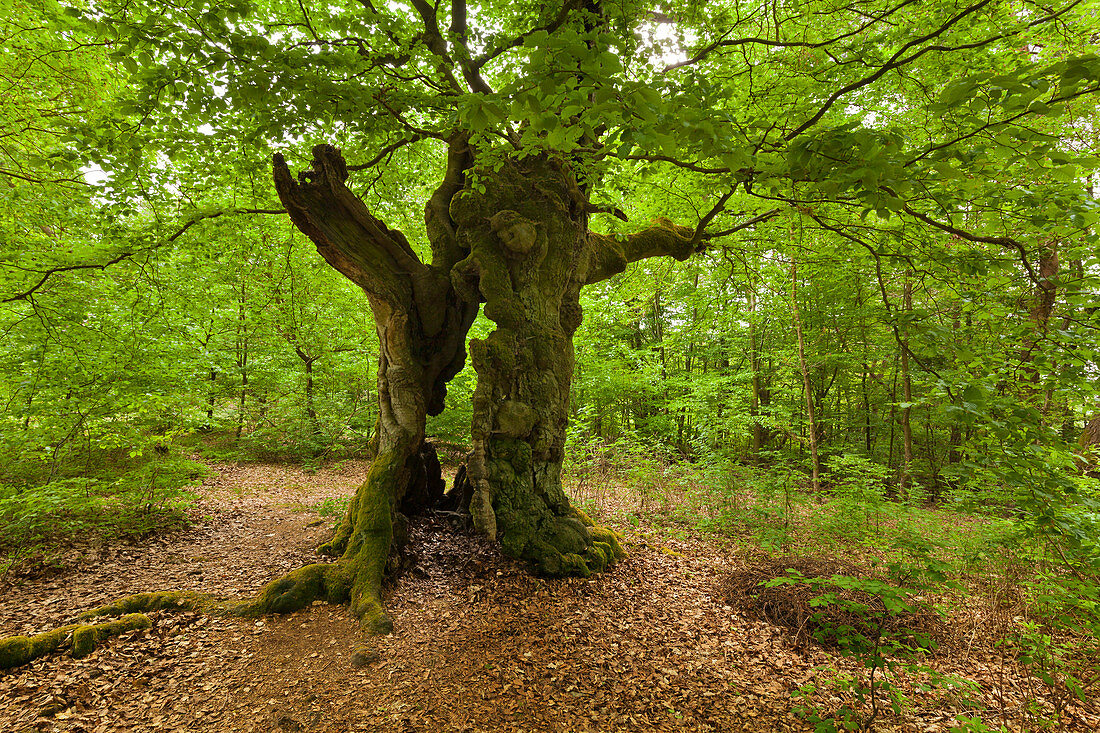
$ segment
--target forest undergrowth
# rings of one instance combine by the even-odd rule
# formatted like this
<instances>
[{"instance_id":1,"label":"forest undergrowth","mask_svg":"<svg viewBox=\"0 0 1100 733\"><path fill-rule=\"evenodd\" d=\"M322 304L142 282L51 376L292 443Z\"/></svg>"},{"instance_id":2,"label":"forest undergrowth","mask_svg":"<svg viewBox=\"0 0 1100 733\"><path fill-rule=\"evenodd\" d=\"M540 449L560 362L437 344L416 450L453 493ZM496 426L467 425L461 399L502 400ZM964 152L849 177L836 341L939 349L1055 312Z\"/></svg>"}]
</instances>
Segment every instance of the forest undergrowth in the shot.
<instances>
[{"instance_id":1,"label":"forest undergrowth","mask_svg":"<svg viewBox=\"0 0 1100 733\"><path fill-rule=\"evenodd\" d=\"M810 674L788 688L790 712L813 730L909 730L903 722L937 704L954 711L948 731L1088 730L1100 717L1096 702L1100 677L1099 622L1096 578L1064 564L1060 548L1024 535L1005 506L974 507L964 492L933 498L916 490L897 496L884 470L855 456L833 459L824 489L814 493L797 466L672 462L651 451L595 444L582 448L567 468L567 485L575 502L598 521L620 528L630 543L678 562L686 548L705 547L718 558L713 597L743 619L780 629L788 647L817 655ZM124 471L106 461L85 477L62 477L38 487L0 494L0 536L5 538L2 583L12 587L77 564L94 549L124 541L140 547L147 536L210 522L209 488L198 485L211 471L208 460L155 453L142 462L130 458ZM277 511L306 512L321 522L335 521L344 513L353 484L345 490L305 504L276 500ZM233 483L218 489L238 502L262 502L263 484ZM341 461L306 465L307 473L342 471Z\"/></svg>"},{"instance_id":2,"label":"forest undergrowth","mask_svg":"<svg viewBox=\"0 0 1100 733\"><path fill-rule=\"evenodd\" d=\"M788 628L796 644L822 646L857 662L856 672L825 668L824 682L805 685L793 694L796 711L818 731L872 730L885 713L901 714L911 703L898 680L919 677L918 690L944 689L961 701L979 690L982 682L938 672L935 658L966 658L977 648L991 651L1003 685L1005 668L1011 667L1025 679L1027 701L1011 714L1005 705L995 714L958 715L957 731L1060 730L1072 725L1075 709L1100 715L1100 587L1097 575L1066 559L1071 551L1048 538L1031 536L1016 520L1010 502L989 502L990 486L974 492L964 485L939 490L935 496L916 485L899 492L886 468L855 455L833 457L822 490L812 492L807 474L782 459L764 468L732 462L675 462L637 444L588 444L570 466L574 498L600 521L626 524L647 537L700 538L744 558L747 565L726 577L725 597L741 614ZM1095 479L1082 478L1085 491L1097 492Z\"/></svg>"}]
</instances>

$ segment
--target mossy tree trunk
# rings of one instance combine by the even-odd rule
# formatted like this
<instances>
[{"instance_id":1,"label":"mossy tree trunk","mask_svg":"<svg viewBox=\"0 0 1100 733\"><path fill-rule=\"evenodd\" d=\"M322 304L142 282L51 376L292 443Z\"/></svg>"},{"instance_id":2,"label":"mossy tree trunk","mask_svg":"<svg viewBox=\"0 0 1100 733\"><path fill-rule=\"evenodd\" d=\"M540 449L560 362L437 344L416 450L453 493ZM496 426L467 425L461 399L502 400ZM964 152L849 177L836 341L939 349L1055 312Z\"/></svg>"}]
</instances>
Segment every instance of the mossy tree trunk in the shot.
<instances>
[{"instance_id":1,"label":"mossy tree trunk","mask_svg":"<svg viewBox=\"0 0 1100 733\"><path fill-rule=\"evenodd\" d=\"M378 393L380 415L374 438L377 454L366 479L358 490L331 541L321 550L340 557L338 562L345 572L352 609L365 625L382 632L390 627L380 605L379 590L393 544L402 545L407 515L431 505L443 495L443 484L434 451L424 440L426 416L442 412L447 382L462 368L465 358L465 338L480 303L461 298L451 285L450 268L466 254L459 249L446 207L437 204L448 201L461 187L468 154L463 138L451 142L451 164L447 177L428 206L427 219L433 254L432 265L421 263L405 236L380 222L344 184L348 174L341 153L329 145L315 146L312 167L294 181L281 156L275 156L275 186L295 225L315 242L318 250L328 263L364 289L371 307L379 342Z\"/></svg>"},{"instance_id":2,"label":"mossy tree trunk","mask_svg":"<svg viewBox=\"0 0 1100 733\"><path fill-rule=\"evenodd\" d=\"M281 156L275 156L275 186L295 225L312 239L327 262L362 287L370 303L379 337L379 419L375 462L331 540L322 550L339 556L338 569L315 566L276 582L246 611L289 609L313 593L334 599L345 593L364 625L379 631L390 627L379 600L379 589L392 548L403 540L406 515L435 503L442 493L438 462L425 439L425 418L443 410L446 384L464 364L466 335L481 302L497 329L485 339L471 342L472 362L478 374L471 438L473 449L454 494L479 531L500 541L507 554L532 561L539 571L550 574L586 574L604 567L622 552L614 535L572 509L561 484L569 391L574 366L572 336L581 321L580 288L624 270L628 262L651 256L686 258L697 248L693 231L664 222L627 237L609 237L588 231L589 203L565 164L542 156L507 162L468 181L474 158L464 136L451 139L447 175L426 206L426 226L433 253L431 265L421 263L406 238L374 217L345 184L348 169L338 150L326 145L315 146L312 167L294 180Z\"/></svg>"},{"instance_id":3,"label":"mossy tree trunk","mask_svg":"<svg viewBox=\"0 0 1100 733\"><path fill-rule=\"evenodd\" d=\"M622 270L628 261L653 254L674 254L685 259L691 252L691 230L662 225L620 241L588 231L588 201L565 164L545 157L531 157L486 174L482 188L464 190L451 206L462 244L471 254L456 266L452 276L457 290L467 299L483 299L486 317L497 325L487 338L470 342L471 360L479 378L473 399L472 450L466 468L466 501L476 529L499 541L507 554L529 560L544 574L585 574L602 569L622 552L613 533L593 525L570 505L561 481L574 359L572 337L581 321L580 288Z\"/></svg>"},{"instance_id":4,"label":"mossy tree trunk","mask_svg":"<svg viewBox=\"0 0 1100 733\"><path fill-rule=\"evenodd\" d=\"M162 609L193 610L248 616L297 611L317 599L348 603L365 629L386 633L393 627L381 604L380 587L395 548L403 543L408 515L437 503L444 496L439 463L425 436L426 417L443 410L447 382L464 366L466 337L482 301L497 330L470 345L479 381L474 396L471 455L452 496L471 514L476 529L500 541L507 554L529 560L543 574L586 574L603 568L622 553L616 536L571 507L561 483L569 391L574 366L572 336L581 321L580 288L623 271L629 262L652 256L688 257L697 247L700 233L662 221L634 235L612 237L588 231L589 203L565 164L542 156L506 162L467 181L474 157L463 135L450 139L447 173L426 206L426 228L432 252L431 265L422 263L403 234L385 227L345 185L348 170L339 150L325 144L314 148L312 166L294 181L281 155L274 158L274 181L292 220L333 267L364 289L372 310L380 344L378 380L380 415L374 437L376 459L329 543L320 548L338 561L304 566L268 583L254 599L222 602L208 595L170 591L137 594L81 614L82 620L127 614L120 621L69 626L35 636L0 639L0 669L20 665L69 644L75 657L90 652L104 637L150 623L143 612Z\"/></svg>"}]
</instances>

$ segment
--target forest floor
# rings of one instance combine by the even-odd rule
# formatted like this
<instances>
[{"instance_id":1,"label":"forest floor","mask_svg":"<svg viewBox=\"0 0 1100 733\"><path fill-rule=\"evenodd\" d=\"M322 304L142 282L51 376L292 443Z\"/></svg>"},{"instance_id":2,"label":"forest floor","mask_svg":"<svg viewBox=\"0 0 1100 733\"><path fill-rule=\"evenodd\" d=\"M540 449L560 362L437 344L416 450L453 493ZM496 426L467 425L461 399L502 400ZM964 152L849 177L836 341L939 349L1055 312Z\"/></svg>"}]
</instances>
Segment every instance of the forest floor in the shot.
<instances>
[{"instance_id":1,"label":"forest floor","mask_svg":"<svg viewBox=\"0 0 1100 733\"><path fill-rule=\"evenodd\" d=\"M390 637L364 638L344 607L321 604L292 615L245 621L190 614L153 613L153 628L124 634L80 661L60 653L0 674L0 728L4 731L403 731L813 731L795 712L799 688L815 685L814 702L825 711L838 709L852 695L838 680L867 677L857 661L820 648L794 645L791 630L744 618L729 602L729 578L750 563L740 552L705 537L673 536L657 526L616 526L612 512L611 524L624 533L630 556L609 571L589 579L539 580L480 539L436 521L420 520L412 533L418 564L389 588L386 602L396 628ZM314 548L331 529L332 517L319 524L315 508L325 500L349 496L365 472L365 464L352 461L311 474L287 466L218 464L200 490L199 521L189 529L137 543L75 550L65 571L44 578L9 578L0 590L0 635L36 633L70 621L77 612L134 592L163 589L197 590L228 597L248 595L278 574L315 560ZM875 731L948 731L962 714L1012 731L1028 729L1059 700L999 651L970 611L941 653L922 661L926 670L891 677L906 699L899 714L879 712ZM1063 730L1100 730L1100 717L1069 705ZM957 678L920 692L930 669Z\"/></svg>"}]
</instances>

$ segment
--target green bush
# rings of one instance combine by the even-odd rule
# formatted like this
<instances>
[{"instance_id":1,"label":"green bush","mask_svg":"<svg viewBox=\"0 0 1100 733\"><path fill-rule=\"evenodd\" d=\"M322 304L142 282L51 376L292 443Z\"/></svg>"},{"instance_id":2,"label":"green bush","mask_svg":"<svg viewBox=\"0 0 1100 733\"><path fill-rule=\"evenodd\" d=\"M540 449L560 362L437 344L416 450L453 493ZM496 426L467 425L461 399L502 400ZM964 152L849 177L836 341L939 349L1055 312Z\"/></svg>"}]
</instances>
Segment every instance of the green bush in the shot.
<instances>
[{"instance_id":1,"label":"green bush","mask_svg":"<svg viewBox=\"0 0 1100 733\"><path fill-rule=\"evenodd\" d=\"M0 555L7 564L48 556L63 546L121 538L136 539L153 532L188 523L186 509L195 501L188 488L207 473L204 464L181 458L165 457L154 451L152 457L136 458L118 477L80 476L60 478L37 485L0 485Z\"/></svg>"}]
</instances>

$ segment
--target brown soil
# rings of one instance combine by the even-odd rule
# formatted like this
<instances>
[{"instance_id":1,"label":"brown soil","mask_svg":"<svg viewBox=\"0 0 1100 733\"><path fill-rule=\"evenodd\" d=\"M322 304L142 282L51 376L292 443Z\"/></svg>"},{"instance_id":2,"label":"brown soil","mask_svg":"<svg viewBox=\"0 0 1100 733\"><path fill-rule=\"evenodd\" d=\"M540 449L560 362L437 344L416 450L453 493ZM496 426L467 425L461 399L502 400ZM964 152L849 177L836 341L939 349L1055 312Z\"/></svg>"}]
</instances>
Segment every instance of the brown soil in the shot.
<instances>
[{"instance_id":1,"label":"brown soil","mask_svg":"<svg viewBox=\"0 0 1100 733\"><path fill-rule=\"evenodd\" d=\"M795 647L789 630L743 617L723 599L730 576L747 568L740 560L702 540L648 539L626 532L631 557L592 579L545 580L533 577L489 544L438 521L420 520L411 533L418 564L388 590L387 604L395 623L394 635L364 638L343 607L320 604L297 614L247 621L155 612L152 629L126 633L80 661L59 653L0 675L0 730L7 731L515 731L809 731L814 727L795 717L792 693L808 683L817 684L816 702L834 710L851 697L831 681L841 672L858 672L857 663L816 647ZM365 467L354 463L310 476L286 466L220 466L204 487L200 513L210 519L173 536L86 553L86 562L52 578L25 579L0 591L0 634L38 632L70 620L75 613L127 593L149 590L191 589L227 596L245 596L286 570L317 560L313 550L332 525L305 508L352 492ZM1034 681L974 640L953 659L928 661L942 671L981 683L982 691L970 693L957 686L919 694L911 688L918 678L896 675L911 700L900 714L876 721L875 731L947 731L960 713L1019 730L1027 704L1047 705ZM1066 730L1096 730L1100 723L1089 711L1073 709Z\"/></svg>"}]
</instances>

